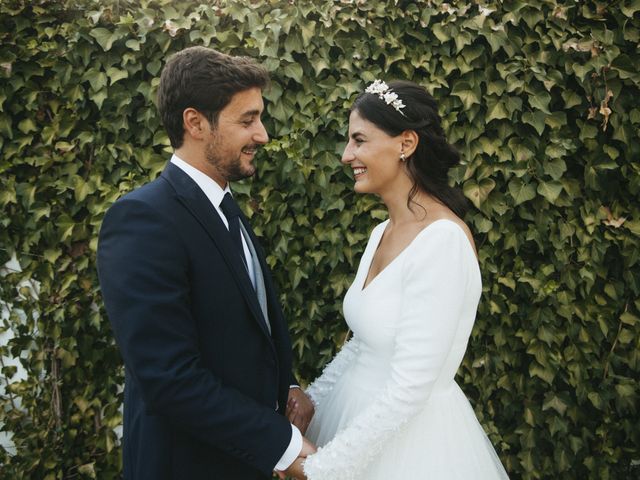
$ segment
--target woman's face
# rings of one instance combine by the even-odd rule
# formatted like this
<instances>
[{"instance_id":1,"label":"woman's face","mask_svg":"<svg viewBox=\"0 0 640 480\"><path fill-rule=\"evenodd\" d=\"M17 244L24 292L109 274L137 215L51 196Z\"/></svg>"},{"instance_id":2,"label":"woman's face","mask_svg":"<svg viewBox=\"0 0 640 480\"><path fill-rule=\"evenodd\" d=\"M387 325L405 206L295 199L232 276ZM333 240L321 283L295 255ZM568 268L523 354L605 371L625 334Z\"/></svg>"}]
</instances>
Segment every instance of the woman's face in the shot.
<instances>
[{"instance_id":1,"label":"woman's face","mask_svg":"<svg viewBox=\"0 0 640 480\"><path fill-rule=\"evenodd\" d=\"M372 123L360 116L359 111L355 110L350 114L349 125L349 134L348 143L342 156L342 162L352 168L355 182L354 188L357 193L372 193L382 195L387 191L394 188L401 176L406 175L400 157L402 150L402 135L392 137Z\"/></svg>"}]
</instances>

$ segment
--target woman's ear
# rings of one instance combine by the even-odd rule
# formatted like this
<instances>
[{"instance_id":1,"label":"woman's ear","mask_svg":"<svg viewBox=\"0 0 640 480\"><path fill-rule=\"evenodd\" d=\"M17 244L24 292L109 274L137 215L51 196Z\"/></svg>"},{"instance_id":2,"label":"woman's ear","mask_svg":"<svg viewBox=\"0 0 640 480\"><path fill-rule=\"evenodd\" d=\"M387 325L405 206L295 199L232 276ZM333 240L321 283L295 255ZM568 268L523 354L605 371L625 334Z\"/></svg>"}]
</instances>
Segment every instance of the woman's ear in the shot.
<instances>
[{"instance_id":1,"label":"woman's ear","mask_svg":"<svg viewBox=\"0 0 640 480\"><path fill-rule=\"evenodd\" d=\"M406 130L401 133L402 148L402 152L406 158L410 157L415 151L417 147L419 142L419 138L417 133L413 130Z\"/></svg>"}]
</instances>

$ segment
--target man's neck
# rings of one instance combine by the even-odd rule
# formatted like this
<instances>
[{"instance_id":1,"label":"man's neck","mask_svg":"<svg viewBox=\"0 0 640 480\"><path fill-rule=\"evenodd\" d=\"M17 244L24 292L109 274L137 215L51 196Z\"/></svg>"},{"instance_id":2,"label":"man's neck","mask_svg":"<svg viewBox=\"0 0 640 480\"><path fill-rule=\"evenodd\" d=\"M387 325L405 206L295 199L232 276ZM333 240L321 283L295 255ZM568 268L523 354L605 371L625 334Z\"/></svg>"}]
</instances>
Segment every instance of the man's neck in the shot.
<instances>
[{"instance_id":1,"label":"man's neck","mask_svg":"<svg viewBox=\"0 0 640 480\"><path fill-rule=\"evenodd\" d=\"M184 145L174 151L174 155L178 157L183 161L206 175L212 179L224 190L227 186L226 180L217 175L218 172L208 163L201 152Z\"/></svg>"}]
</instances>

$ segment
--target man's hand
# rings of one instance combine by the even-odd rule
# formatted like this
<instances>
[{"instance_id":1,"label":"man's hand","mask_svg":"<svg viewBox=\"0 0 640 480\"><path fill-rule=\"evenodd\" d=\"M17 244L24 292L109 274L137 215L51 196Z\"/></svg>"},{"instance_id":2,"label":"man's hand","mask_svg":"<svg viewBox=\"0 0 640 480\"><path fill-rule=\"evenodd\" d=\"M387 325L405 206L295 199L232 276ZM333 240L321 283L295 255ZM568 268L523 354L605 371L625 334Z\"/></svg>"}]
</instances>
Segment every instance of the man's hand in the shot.
<instances>
[{"instance_id":1,"label":"man's hand","mask_svg":"<svg viewBox=\"0 0 640 480\"><path fill-rule=\"evenodd\" d=\"M312 403L305 393L298 387L292 387L289 391L286 413L288 420L299 429L302 434L304 435L314 414L314 407Z\"/></svg>"},{"instance_id":2,"label":"man's hand","mask_svg":"<svg viewBox=\"0 0 640 480\"><path fill-rule=\"evenodd\" d=\"M306 480L307 478L304 473L302 463L303 465L304 458L298 457L286 471L282 472L277 472L280 479L285 479L291 477L297 480Z\"/></svg>"},{"instance_id":3,"label":"man's hand","mask_svg":"<svg viewBox=\"0 0 640 480\"><path fill-rule=\"evenodd\" d=\"M303 468L303 463L306 457L316 452L317 450L316 446L304 437L303 438L303 446L299 456L288 469L282 472L276 472L280 479L284 479L290 477L300 480L307 480Z\"/></svg>"}]
</instances>

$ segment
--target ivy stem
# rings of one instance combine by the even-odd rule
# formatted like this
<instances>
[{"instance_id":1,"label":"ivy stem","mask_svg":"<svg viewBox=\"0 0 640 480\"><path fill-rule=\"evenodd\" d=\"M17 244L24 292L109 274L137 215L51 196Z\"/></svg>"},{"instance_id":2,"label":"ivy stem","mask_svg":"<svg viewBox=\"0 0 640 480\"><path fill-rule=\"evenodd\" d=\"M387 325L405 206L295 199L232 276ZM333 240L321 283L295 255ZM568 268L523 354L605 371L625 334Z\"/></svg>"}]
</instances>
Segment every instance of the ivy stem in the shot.
<instances>
[{"instance_id":1,"label":"ivy stem","mask_svg":"<svg viewBox=\"0 0 640 480\"><path fill-rule=\"evenodd\" d=\"M62 418L62 402L59 384L59 366L58 361L56 358L56 348L53 348L51 375L52 389L52 396L51 400L53 415L54 413L55 424L57 432L61 431L62 425L61 416Z\"/></svg>"},{"instance_id":2,"label":"ivy stem","mask_svg":"<svg viewBox=\"0 0 640 480\"><path fill-rule=\"evenodd\" d=\"M617 345L619 336L621 332L622 328L622 319L619 320L618 330L615 338L611 348L607 355L605 362L603 375L602 379L603 381L607 378L610 363L610 359ZM624 312L627 312L628 308L628 303L625 304Z\"/></svg>"}]
</instances>

